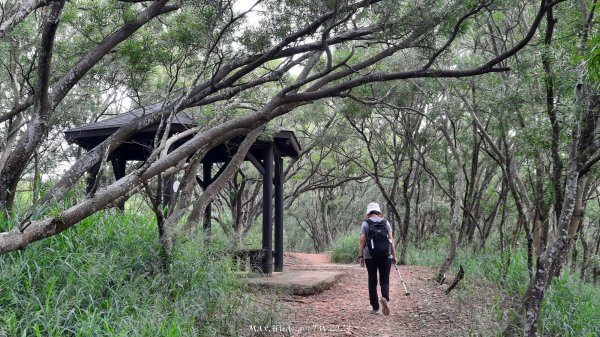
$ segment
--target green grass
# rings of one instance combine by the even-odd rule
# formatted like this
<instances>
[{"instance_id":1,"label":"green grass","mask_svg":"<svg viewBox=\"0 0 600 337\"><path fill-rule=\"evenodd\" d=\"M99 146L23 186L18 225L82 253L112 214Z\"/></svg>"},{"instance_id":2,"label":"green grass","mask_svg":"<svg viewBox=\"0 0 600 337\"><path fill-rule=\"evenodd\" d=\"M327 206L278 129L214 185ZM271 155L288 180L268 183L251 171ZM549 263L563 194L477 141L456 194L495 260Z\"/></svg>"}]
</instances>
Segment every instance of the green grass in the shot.
<instances>
[{"instance_id":1,"label":"green grass","mask_svg":"<svg viewBox=\"0 0 600 337\"><path fill-rule=\"evenodd\" d=\"M202 238L180 244L167 267L161 260L160 247L157 242L155 225L150 216L122 215L118 213L105 213L92 216L65 233L31 245L25 250L0 256L0 336L243 336L251 325L268 324L274 320L274 310L254 309L251 296L244 293L235 277L231 261L216 250L205 248Z\"/></svg>"},{"instance_id":2,"label":"green grass","mask_svg":"<svg viewBox=\"0 0 600 337\"><path fill-rule=\"evenodd\" d=\"M458 254L454 263L455 269L461 264L473 279L481 279L494 282L501 286L504 291L511 297L518 297L525 292L529 281L527 269L527 256L525 250L516 250L511 252L507 252L503 255L498 251L492 249L488 249L477 252L471 249L463 249ZM508 259L509 255L510 253L510 262Z\"/></svg>"},{"instance_id":3,"label":"green grass","mask_svg":"<svg viewBox=\"0 0 600 337\"><path fill-rule=\"evenodd\" d=\"M358 236L355 234L349 234L341 238L336 241L331 248L331 261L338 263L354 263L359 255L358 242Z\"/></svg>"},{"instance_id":4,"label":"green grass","mask_svg":"<svg viewBox=\"0 0 600 337\"><path fill-rule=\"evenodd\" d=\"M436 237L421 244L421 247L417 248L412 244L407 247L407 264L412 265L438 267L447 254L448 241L446 237ZM400 247L396 247L397 251L400 251Z\"/></svg>"},{"instance_id":5,"label":"green grass","mask_svg":"<svg viewBox=\"0 0 600 337\"><path fill-rule=\"evenodd\" d=\"M600 289L589 284L582 283L576 275L566 272L554 281L546 294L542 309L542 320L539 330L541 334L550 336L554 335L569 336L579 336L596 337L600 336Z\"/></svg>"},{"instance_id":6,"label":"green grass","mask_svg":"<svg viewBox=\"0 0 600 337\"><path fill-rule=\"evenodd\" d=\"M539 333L544 336L577 336L600 337L600 287L582 283L577 276L565 272L561 277L555 280L547 292L543 303ZM472 285L482 281L497 285L503 292L504 299L496 299L495 317L496 321L506 320L506 316L514 315L514 312L506 312L505 303L517 303L526 290L529 281L526 252L523 248L511 252L510 261L498 251L488 247L481 251L475 251L469 248L459 248L451 271L456 273L459 265L463 265L465 272L465 283ZM420 250L413 246L408 248L408 262L412 265L424 265L438 268L445 256L448 243L448 239L442 238L422 243Z\"/></svg>"}]
</instances>

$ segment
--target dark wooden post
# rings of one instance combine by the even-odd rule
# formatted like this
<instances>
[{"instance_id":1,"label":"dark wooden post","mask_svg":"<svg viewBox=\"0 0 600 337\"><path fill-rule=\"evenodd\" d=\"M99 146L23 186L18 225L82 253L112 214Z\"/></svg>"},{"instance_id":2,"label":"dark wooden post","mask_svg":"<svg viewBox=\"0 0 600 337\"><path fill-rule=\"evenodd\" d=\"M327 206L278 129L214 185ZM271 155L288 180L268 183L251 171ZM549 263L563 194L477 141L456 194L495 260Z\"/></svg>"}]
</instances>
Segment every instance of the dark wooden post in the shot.
<instances>
[{"instance_id":1,"label":"dark wooden post","mask_svg":"<svg viewBox=\"0 0 600 337\"><path fill-rule=\"evenodd\" d=\"M115 180L119 180L125 176L126 168L126 161L122 154L111 159L111 161L115 178ZM121 211L124 211L125 204L125 200L124 200L120 202L117 206Z\"/></svg>"},{"instance_id":2,"label":"dark wooden post","mask_svg":"<svg viewBox=\"0 0 600 337\"><path fill-rule=\"evenodd\" d=\"M166 216L169 212L172 205L174 194L173 183L174 185L174 178L173 174L170 174L163 177L163 192L162 203L164 210Z\"/></svg>"},{"instance_id":3,"label":"dark wooden post","mask_svg":"<svg viewBox=\"0 0 600 337\"><path fill-rule=\"evenodd\" d=\"M203 227L206 237L206 243L210 242L211 232L211 223L212 211L211 202L209 202L205 210L204 218ZM212 166L212 162L203 162L203 176L204 190L210 185L212 177L211 176Z\"/></svg>"},{"instance_id":4,"label":"dark wooden post","mask_svg":"<svg viewBox=\"0 0 600 337\"><path fill-rule=\"evenodd\" d=\"M275 176L274 180L275 190L275 227L274 231L275 241L275 262L274 271L279 272L283 272L283 239L284 235L283 230L283 160L278 150L275 156Z\"/></svg>"},{"instance_id":5,"label":"dark wooden post","mask_svg":"<svg viewBox=\"0 0 600 337\"><path fill-rule=\"evenodd\" d=\"M98 163L93 166L87 171L86 180L86 195L89 195L94 193L96 188L94 187L100 167L100 163Z\"/></svg>"},{"instance_id":6,"label":"dark wooden post","mask_svg":"<svg viewBox=\"0 0 600 337\"><path fill-rule=\"evenodd\" d=\"M273 143L269 143L265 148L263 158L264 158L263 195L263 216L262 239L262 271L266 274L271 274L273 270L272 248L273 250L272 237L273 193Z\"/></svg>"}]
</instances>

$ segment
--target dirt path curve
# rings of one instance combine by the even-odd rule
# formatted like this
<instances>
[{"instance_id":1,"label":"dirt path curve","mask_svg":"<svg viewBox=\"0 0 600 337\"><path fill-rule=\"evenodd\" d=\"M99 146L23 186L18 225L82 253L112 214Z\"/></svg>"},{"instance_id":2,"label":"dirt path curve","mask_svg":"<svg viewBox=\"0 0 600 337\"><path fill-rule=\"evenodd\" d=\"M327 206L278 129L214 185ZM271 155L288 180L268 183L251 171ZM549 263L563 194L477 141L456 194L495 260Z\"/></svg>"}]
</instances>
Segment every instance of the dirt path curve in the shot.
<instances>
[{"instance_id":1,"label":"dirt path curve","mask_svg":"<svg viewBox=\"0 0 600 337\"><path fill-rule=\"evenodd\" d=\"M411 295L404 297L404 290L394 267L390 276L390 305L391 315L371 315L368 295L366 270L357 265L332 264L326 254L287 253L285 268L289 270L341 270L345 273L333 287L319 294L310 296L293 296L283 299L283 322L279 328L287 332L281 335L302 336L387 336L391 337L410 336L467 336L472 335L473 310L478 310L471 305L453 299L444 294L445 286L438 286L430 281L435 271L429 267L401 266L400 271Z\"/></svg>"}]
</instances>

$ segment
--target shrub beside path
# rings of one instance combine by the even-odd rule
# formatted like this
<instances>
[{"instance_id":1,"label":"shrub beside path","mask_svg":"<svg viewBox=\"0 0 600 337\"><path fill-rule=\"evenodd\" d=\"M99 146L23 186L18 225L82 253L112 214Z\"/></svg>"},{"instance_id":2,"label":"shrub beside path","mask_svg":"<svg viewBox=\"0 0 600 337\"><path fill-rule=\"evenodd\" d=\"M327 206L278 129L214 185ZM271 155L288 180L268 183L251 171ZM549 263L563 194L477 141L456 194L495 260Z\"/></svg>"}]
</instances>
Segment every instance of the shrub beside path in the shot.
<instances>
[{"instance_id":1,"label":"shrub beside path","mask_svg":"<svg viewBox=\"0 0 600 337\"><path fill-rule=\"evenodd\" d=\"M282 300L283 312L282 323L276 327L283 336L387 336L391 337L410 336L461 336L478 335L492 324L484 309L490 305L483 294L475 300L466 301L460 292L468 291L458 286L449 297L443 293L447 285L438 286L430 280L436 272L433 268L416 266L399 266L403 278L411 294L407 297L398 276L393 266L390 277L390 306L391 314L387 316L370 314L367 284L367 272L357 264L352 265L331 263L326 254L287 253L285 269L290 270L343 270L344 274L333 287L319 294L308 296L288 296Z\"/></svg>"}]
</instances>

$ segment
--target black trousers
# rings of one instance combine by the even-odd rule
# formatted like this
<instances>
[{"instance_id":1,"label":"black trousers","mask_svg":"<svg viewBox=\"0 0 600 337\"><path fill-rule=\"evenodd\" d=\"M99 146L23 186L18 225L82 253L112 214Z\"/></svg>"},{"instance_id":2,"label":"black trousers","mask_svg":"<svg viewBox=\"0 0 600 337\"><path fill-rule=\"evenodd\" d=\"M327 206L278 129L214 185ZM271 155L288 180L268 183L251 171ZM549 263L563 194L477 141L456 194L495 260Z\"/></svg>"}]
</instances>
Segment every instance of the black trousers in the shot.
<instances>
[{"instance_id":1,"label":"black trousers","mask_svg":"<svg viewBox=\"0 0 600 337\"><path fill-rule=\"evenodd\" d=\"M381 290L381 296L385 298L389 301L389 279L391 267L391 259L386 258L384 259L365 259L365 263L368 273L368 278L369 298L371 306L375 310L379 310L379 304L377 290L377 282L378 278L377 274L379 271L379 282Z\"/></svg>"}]
</instances>

